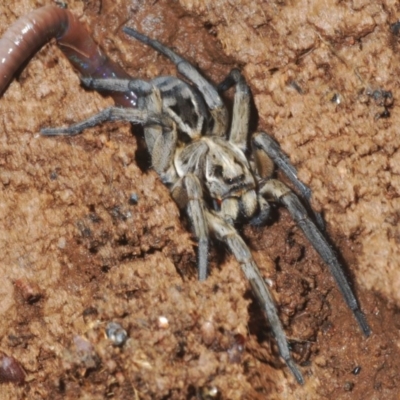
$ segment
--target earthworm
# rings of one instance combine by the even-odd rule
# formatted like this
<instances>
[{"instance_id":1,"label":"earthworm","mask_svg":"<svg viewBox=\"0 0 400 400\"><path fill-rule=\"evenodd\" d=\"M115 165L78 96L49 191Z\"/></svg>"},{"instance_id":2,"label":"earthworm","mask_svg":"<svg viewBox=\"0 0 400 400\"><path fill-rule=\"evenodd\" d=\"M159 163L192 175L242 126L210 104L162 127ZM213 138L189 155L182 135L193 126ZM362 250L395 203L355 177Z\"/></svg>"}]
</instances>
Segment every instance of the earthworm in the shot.
<instances>
[{"instance_id":1,"label":"earthworm","mask_svg":"<svg viewBox=\"0 0 400 400\"><path fill-rule=\"evenodd\" d=\"M75 15L65 9L54 6L45 6L23 16L11 25L0 40L0 96L23 63L45 44L53 38L57 40L58 45L75 69L84 77L100 78L115 77L123 79L132 79L122 68L113 62L104 54L93 40L84 26ZM128 94L118 93L110 93L117 105L128 107L135 107L137 99L136 94L132 92Z\"/></svg>"}]
</instances>

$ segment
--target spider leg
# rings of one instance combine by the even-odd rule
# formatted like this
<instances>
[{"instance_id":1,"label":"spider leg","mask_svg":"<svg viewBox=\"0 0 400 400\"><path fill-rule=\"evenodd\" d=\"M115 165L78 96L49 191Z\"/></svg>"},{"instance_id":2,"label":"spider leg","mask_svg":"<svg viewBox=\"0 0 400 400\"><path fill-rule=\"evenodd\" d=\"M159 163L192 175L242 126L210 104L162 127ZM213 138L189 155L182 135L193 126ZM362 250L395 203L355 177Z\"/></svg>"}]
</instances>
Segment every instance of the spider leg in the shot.
<instances>
[{"instance_id":1,"label":"spider leg","mask_svg":"<svg viewBox=\"0 0 400 400\"><path fill-rule=\"evenodd\" d=\"M170 49L159 42L144 35L129 27L124 27L123 31L128 35L135 38L145 44L148 45L168 58L175 64L177 69L181 74L192 82L201 92L214 120L214 125L212 130L212 134L220 136L225 136L228 116L226 108L215 87L202 76L193 65Z\"/></svg>"},{"instance_id":2,"label":"spider leg","mask_svg":"<svg viewBox=\"0 0 400 400\"><path fill-rule=\"evenodd\" d=\"M233 69L225 79L217 87L218 91L224 91L235 85L235 91L231 125L229 135L229 141L239 147L244 152L246 152L249 126L250 108L250 100L251 96L250 89L243 76L238 69Z\"/></svg>"},{"instance_id":3,"label":"spider leg","mask_svg":"<svg viewBox=\"0 0 400 400\"><path fill-rule=\"evenodd\" d=\"M304 380L301 373L295 364L290 354L289 347L285 334L277 313L277 310L270 293L248 247L235 229L235 228L213 213L206 211L207 220L211 233L219 240L225 243L238 261L245 275L248 280L257 299L264 311L268 319L277 342L280 354L296 379L299 384L304 384Z\"/></svg>"},{"instance_id":4,"label":"spider leg","mask_svg":"<svg viewBox=\"0 0 400 400\"><path fill-rule=\"evenodd\" d=\"M81 77L81 82L86 88L93 89L99 91L110 91L125 92L129 92L130 88L129 89L129 84L132 80L127 79L111 78L99 78L85 77ZM145 81L140 81L145 83Z\"/></svg>"},{"instance_id":5,"label":"spider leg","mask_svg":"<svg viewBox=\"0 0 400 400\"><path fill-rule=\"evenodd\" d=\"M198 276L199 280L204 280L207 278L208 258L209 241L208 236L208 227L205 213L205 209L201 184L198 178L193 174L188 174L179 180L173 187L171 191L173 197L181 209L182 208L186 208L195 235L198 243Z\"/></svg>"},{"instance_id":6,"label":"spider leg","mask_svg":"<svg viewBox=\"0 0 400 400\"><path fill-rule=\"evenodd\" d=\"M268 221L270 214L271 208L268 202L263 197L259 195L257 198L258 198L259 210L259 212L252 217L249 222L251 225L255 226L259 226L263 225Z\"/></svg>"},{"instance_id":7,"label":"spider leg","mask_svg":"<svg viewBox=\"0 0 400 400\"><path fill-rule=\"evenodd\" d=\"M81 77L81 82L85 87L99 91L104 91L123 92L127 93L134 92L136 96L145 97L151 94L155 87L150 83L140 79L130 79L108 78L101 78Z\"/></svg>"},{"instance_id":8,"label":"spider leg","mask_svg":"<svg viewBox=\"0 0 400 400\"><path fill-rule=\"evenodd\" d=\"M53 136L57 135L61 136L66 135L76 135L88 128L96 126L107 121L124 121L146 125L147 124L151 125L156 124L171 128L172 130L172 124L168 117L151 113L145 110L126 108L110 107L85 120L67 127L55 128L45 128L41 130L41 134L47 136Z\"/></svg>"},{"instance_id":9,"label":"spider leg","mask_svg":"<svg viewBox=\"0 0 400 400\"><path fill-rule=\"evenodd\" d=\"M260 189L261 194L267 196L272 197L286 207L295 221L302 230L309 241L329 268L348 306L353 313L361 329L366 337L370 336L371 330L351 288L339 262L334 252L320 231L308 216L307 211L301 203L298 198L288 187L278 180L272 179L266 182Z\"/></svg>"},{"instance_id":10,"label":"spider leg","mask_svg":"<svg viewBox=\"0 0 400 400\"><path fill-rule=\"evenodd\" d=\"M158 132L159 126L152 126L145 128L146 143L150 140L154 140L151 151L152 166L165 184L169 184L176 181L178 177L176 171L174 164L174 158L176 150L178 137L176 127L174 124L172 129L165 128ZM148 135L152 135L150 139Z\"/></svg>"},{"instance_id":11,"label":"spider leg","mask_svg":"<svg viewBox=\"0 0 400 400\"><path fill-rule=\"evenodd\" d=\"M81 78L83 85L90 89L93 89L99 91L113 91L126 93L129 97L132 92L135 93L137 100L133 108L137 108L146 111L155 115L161 115L163 106L161 94L158 88L151 83L138 79L101 78L96 79L92 78ZM146 125L144 128L145 139L148 150L152 155L155 141L162 133L162 127L155 125Z\"/></svg>"},{"instance_id":12,"label":"spider leg","mask_svg":"<svg viewBox=\"0 0 400 400\"><path fill-rule=\"evenodd\" d=\"M283 152L277 142L264 132L260 132L253 135L252 141L253 149L256 150L261 150L267 154L273 161L284 173L298 190L306 201L309 209L311 211L320 230L325 231L325 224L321 214L314 211L311 206L310 202L312 194L310 188L300 181L297 175L297 171L288 158Z\"/></svg>"}]
</instances>

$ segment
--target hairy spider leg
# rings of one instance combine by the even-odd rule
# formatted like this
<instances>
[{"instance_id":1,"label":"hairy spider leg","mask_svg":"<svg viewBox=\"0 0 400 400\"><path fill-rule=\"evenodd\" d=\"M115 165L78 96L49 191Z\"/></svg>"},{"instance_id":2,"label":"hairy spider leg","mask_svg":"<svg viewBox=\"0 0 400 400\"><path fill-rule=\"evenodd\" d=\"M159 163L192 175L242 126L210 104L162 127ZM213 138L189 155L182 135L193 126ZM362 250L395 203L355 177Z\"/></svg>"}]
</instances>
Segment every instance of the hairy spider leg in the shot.
<instances>
[{"instance_id":1,"label":"hairy spider leg","mask_svg":"<svg viewBox=\"0 0 400 400\"><path fill-rule=\"evenodd\" d=\"M227 77L217 87L218 91L225 91L235 85L235 90L231 124L228 138L231 143L236 145L244 152L246 151L249 131L250 109L251 93L246 81L238 69L235 68L231 70Z\"/></svg>"},{"instance_id":2,"label":"hairy spider leg","mask_svg":"<svg viewBox=\"0 0 400 400\"><path fill-rule=\"evenodd\" d=\"M334 252L327 242L323 235L309 217L306 210L297 197L285 184L275 179L270 179L261 186L260 191L261 194L270 198L271 197L286 207L294 220L302 230L309 241L329 268L348 306L353 313L363 333L367 337L371 334L371 330L366 320L365 316L361 311L355 296L351 288L339 262Z\"/></svg>"},{"instance_id":3,"label":"hairy spider leg","mask_svg":"<svg viewBox=\"0 0 400 400\"><path fill-rule=\"evenodd\" d=\"M153 89L152 85L145 81L140 79L114 78L102 78L84 77L80 77L82 83L85 87L89 89L93 89L97 91L109 91L110 93L115 92L119 92L128 93L134 91L137 96L145 97L149 95Z\"/></svg>"},{"instance_id":4,"label":"hairy spider leg","mask_svg":"<svg viewBox=\"0 0 400 400\"><path fill-rule=\"evenodd\" d=\"M171 190L172 196L180 208L185 208L189 217L198 245L198 279L201 281L206 279L208 274L208 253L209 249L208 226L205 214L205 206L203 198L203 193L200 181L196 175L192 174L188 174L178 180Z\"/></svg>"},{"instance_id":5,"label":"hairy spider leg","mask_svg":"<svg viewBox=\"0 0 400 400\"><path fill-rule=\"evenodd\" d=\"M202 94L205 101L209 109L214 121L214 125L211 133L214 135L224 136L227 128L228 114L227 110L215 87L203 77L197 69L186 60L167 47L156 40L152 39L145 35L140 33L132 28L128 27L124 27L123 30L126 34L134 38L151 47L171 60L175 64L178 71L185 77L193 83Z\"/></svg>"},{"instance_id":6,"label":"hairy spider leg","mask_svg":"<svg viewBox=\"0 0 400 400\"><path fill-rule=\"evenodd\" d=\"M281 149L278 143L274 139L264 132L260 132L253 135L252 142L253 148L261 150L267 154L276 166L278 166L301 194L304 199L306 200L309 211L311 211L320 230L325 232L325 224L322 215L319 213L314 211L311 205L311 195L312 197L311 189L302 182L298 177L296 168L292 164L287 156Z\"/></svg>"},{"instance_id":7,"label":"hairy spider leg","mask_svg":"<svg viewBox=\"0 0 400 400\"><path fill-rule=\"evenodd\" d=\"M173 125L169 118L162 115L155 115L145 110L126 108L110 107L105 109L83 121L66 127L54 128L45 128L41 130L41 134L45 136L61 136L76 135L88 128L96 126L104 122L111 121L123 121L145 125L148 124L156 124L173 129Z\"/></svg>"},{"instance_id":8,"label":"hairy spider leg","mask_svg":"<svg viewBox=\"0 0 400 400\"><path fill-rule=\"evenodd\" d=\"M143 111L146 111L155 115L161 115L163 106L160 91L153 84L143 80L137 79L133 79L103 78L96 79L90 78L80 78L85 87L99 91L121 92L126 93L134 92L137 96L137 108ZM160 135L162 135L162 127L156 124L157 125L146 125L144 128L145 138L146 144L150 154L152 155L155 142ZM152 160L153 164L154 167L154 160Z\"/></svg>"},{"instance_id":9,"label":"hairy spider leg","mask_svg":"<svg viewBox=\"0 0 400 400\"><path fill-rule=\"evenodd\" d=\"M201 184L198 177L193 174L188 174L181 178L178 177L174 165L174 160L178 137L175 123L172 129L163 129L162 134L157 136L154 145L151 155L154 169L159 175L165 184L172 184L171 193L173 198L181 209L186 209L194 235L198 244L197 260L198 272L198 280L204 280L207 278L208 266L208 253L209 249L208 228L204 212L205 208Z\"/></svg>"},{"instance_id":10,"label":"hairy spider leg","mask_svg":"<svg viewBox=\"0 0 400 400\"><path fill-rule=\"evenodd\" d=\"M209 225L210 231L217 239L225 243L231 252L238 261L246 277L250 283L251 287L266 315L271 326L272 331L276 339L280 354L299 384L304 384L304 380L302 376L290 354L289 347L283 328L278 316L276 306L261 274L254 260L248 247L235 229L235 228L213 213L206 211L207 220Z\"/></svg>"}]
</instances>

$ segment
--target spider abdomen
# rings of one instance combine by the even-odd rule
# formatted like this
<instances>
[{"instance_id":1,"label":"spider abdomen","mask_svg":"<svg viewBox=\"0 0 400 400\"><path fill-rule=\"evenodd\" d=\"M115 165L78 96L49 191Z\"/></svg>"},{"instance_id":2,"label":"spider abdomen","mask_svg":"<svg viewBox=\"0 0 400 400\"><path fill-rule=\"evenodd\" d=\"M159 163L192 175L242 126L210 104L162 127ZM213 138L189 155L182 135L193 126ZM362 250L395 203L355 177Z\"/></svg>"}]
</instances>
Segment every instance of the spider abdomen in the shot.
<instances>
[{"instance_id":1,"label":"spider abdomen","mask_svg":"<svg viewBox=\"0 0 400 400\"><path fill-rule=\"evenodd\" d=\"M203 99L197 89L180 79L172 76L164 76L153 79L152 82L159 90L161 94L163 106L163 112L170 116L177 126L178 130L178 137L181 141L188 142L193 139L200 137L208 128L210 116Z\"/></svg>"}]
</instances>

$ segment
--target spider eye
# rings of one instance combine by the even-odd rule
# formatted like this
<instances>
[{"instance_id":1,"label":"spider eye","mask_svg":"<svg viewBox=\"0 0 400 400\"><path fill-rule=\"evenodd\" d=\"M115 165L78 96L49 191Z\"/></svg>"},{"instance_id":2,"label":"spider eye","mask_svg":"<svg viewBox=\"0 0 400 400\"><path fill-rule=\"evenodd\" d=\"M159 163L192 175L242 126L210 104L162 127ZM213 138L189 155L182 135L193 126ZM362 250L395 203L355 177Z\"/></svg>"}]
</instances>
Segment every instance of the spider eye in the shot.
<instances>
[{"instance_id":1,"label":"spider eye","mask_svg":"<svg viewBox=\"0 0 400 400\"><path fill-rule=\"evenodd\" d=\"M214 168L214 175L217 177L221 178L223 175L223 169L221 165L216 165Z\"/></svg>"},{"instance_id":2,"label":"spider eye","mask_svg":"<svg viewBox=\"0 0 400 400\"><path fill-rule=\"evenodd\" d=\"M224 181L225 183L230 185L238 183L243 182L245 178L245 176L246 175L242 174L236 177L232 178L224 178Z\"/></svg>"}]
</instances>

